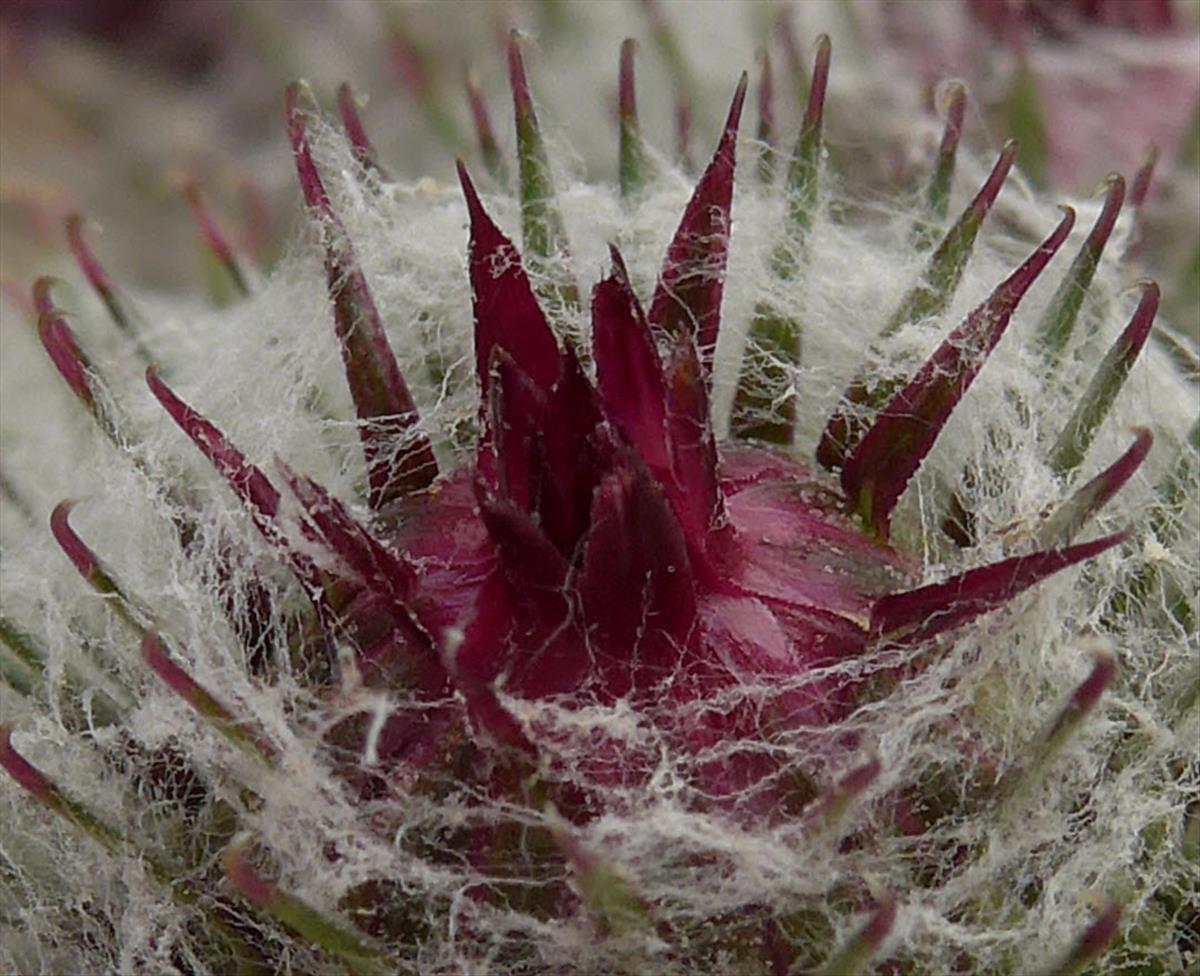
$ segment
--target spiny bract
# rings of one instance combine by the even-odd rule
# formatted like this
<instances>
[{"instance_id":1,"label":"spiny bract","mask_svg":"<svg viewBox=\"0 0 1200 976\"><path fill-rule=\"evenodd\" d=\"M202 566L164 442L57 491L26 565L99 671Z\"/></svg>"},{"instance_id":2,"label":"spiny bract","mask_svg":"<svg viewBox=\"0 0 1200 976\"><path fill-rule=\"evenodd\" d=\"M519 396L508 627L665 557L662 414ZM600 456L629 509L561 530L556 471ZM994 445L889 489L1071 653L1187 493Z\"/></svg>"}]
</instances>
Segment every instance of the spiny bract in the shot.
<instances>
[{"instance_id":1,"label":"spiny bract","mask_svg":"<svg viewBox=\"0 0 1200 976\"><path fill-rule=\"evenodd\" d=\"M820 39L799 138L792 156L765 155L734 195L743 77L710 163L688 196L681 175L639 137L633 90L633 47L621 51L621 191L574 182L554 167L542 138L516 37L510 47L522 240L520 252L502 230L519 209L503 196L482 200L461 163L462 194L387 181L347 90L339 98L347 144L304 107L301 86L287 91L287 127L324 274L304 244L266 281L241 267L197 197L191 196L215 255L249 294L218 316L119 294L73 221L72 251L123 335L79 341L52 299L50 278L32 292L39 336L54 365L107 439L74 448L92 495L72 522L72 502L52 510L52 536L102 601L84 601L23 527L18 558L5 546L1 763L23 791L5 794L5 963L23 972L81 968L168 972L1076 972L1106 951L1105 972L1172 973L1197 952L1195 760L1181 743L1195 726L1194 428L1189 389L1151 343L1151 364L1120 391L1151 331L1158 287L1148 281L1131 304L1115 248L1129 244L1134 221L1121 219L1124 180L1114 176L1069 267L1050 262L1070 238L1076 213L1008 201L1005 234L979 236L1017 153L1010 143L954 223L946 225L966 92L946 89L946 125L930 192L917 210L853 203L838 190L821 140L831 46ZM472 92L492 183L507 180L478 91ZM7 503L32 511L22 469L8 469ZM181 428L232 491L220 488L181 446ZM129 378L130 363L147 360L151 400ZM1115 529L1090 531L1113 501Z\"/></svg>"}]
</instances>

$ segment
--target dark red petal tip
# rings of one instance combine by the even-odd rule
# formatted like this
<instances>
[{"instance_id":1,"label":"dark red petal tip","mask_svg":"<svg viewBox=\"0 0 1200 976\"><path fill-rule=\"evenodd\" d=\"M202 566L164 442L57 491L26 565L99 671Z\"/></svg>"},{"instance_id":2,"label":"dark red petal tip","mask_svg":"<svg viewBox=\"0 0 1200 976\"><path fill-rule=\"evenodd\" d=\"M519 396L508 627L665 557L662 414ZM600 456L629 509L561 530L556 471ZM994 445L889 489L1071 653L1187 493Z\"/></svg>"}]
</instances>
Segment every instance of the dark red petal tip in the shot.
<instances>
[{"instance_id":1,"label":"dark red petal tip","mask_svg":"<svg viewBox=\"0 0 1200 976\"><path fill-rule=\"evenodd\" d=\"M73 393L90 409L95 407L94 381L90 362L82 351L74 333L56 309L50 307L39 315L38 330L41 342L54 365Z\"/></svg>"},{"instance_id":2,"label":"dark red petal tip","mask_svg":"<svg viewBox=\"0 0 1200 976\"><path fill-rule=\"evenodd\" d=\"M37 278L32 287L32 301L35 314L39 317L49 315L55 311L55 306L51 294L51 288L62 280L52 276L46 275Z\"/></svg>"},{"instance_id":3,"label":"dark red petal tip","mask_svg":"<svg viewBox=\"0 0 1200 976\"><path fill-rule=\"evenodd\" d=\"M823 34L818 37L812 79L807 106L802 125L803 129L810 130L821 124L826 96L832 49L831 41L828 35Z\"/></svg>"},{"instance_id":4,"label":"dark red petal tip","mask_svg":"<svg viewBox=\"0 0 1200 976\"><path fill-rule=\"evenodd\" d=\"M1157 163L1159 154L1158 146L1150 145L1137 170L1129 195L1131 205L1136 208L1142 208L1147 198Z\"/></svg>"},{"instance_id":5,"label":"dark red petal tip","mask_svg":"<svg viewBox=\"0 0 1200 976\"><path fill-rule=\"evenodd\" d=\"M368 284L346 232L333 209L313 159L307 137L307 117L297 106L302 87L296 82L288 87L285 97L288 130L301 187L307 203L324 223L325 272L344 369L359 421L359 435L368 471L369 502L377 510L431 484L438 471L428 436L420 429L419 414L390 345Z\"/></svg>"},{"instance_id":6,"label":"dark red petal tip","mask_svg":"<svg viewBox=\"0 0 1200 976\"><path fill-rule=\"evenodd\" d=\"M470 220L469 268L473 296L477 377L484 392L488 391L493 348L501 346L543 391L549 389L558 378L561 370L561 357L557 342L535 297L517 251L509 238L501 232L484 209L462 160L457 165Z\"/></svg>"},{"instance_id":7,"label":"dark red petal tip","mask_svg":"<svg viewBox=\"0 0 1200 976\"><path fill-rule=\"evenodd\" d=\"M1042 544L1055 545L1069 542L1090 517L1104 507L1129 480L1142 464L1153 445L1153 436L1147 428L1135 428L1135 442L1118 459L1076 491L1047 521L1037 533Z\"/></svg>"},{"instance_id":8,"label":"dark red petal tip","mask_svg":"<svg viewBox=\"0 0 1200 976\"><path fill-rule=\"evenodd\" d=\"M69 249L95 291L103 297L111 295L113 289L111 281L107 273L83 238L83 217L77 213L73 213L66 219L66 233Z\"/></svg>"},{"instance_id":9,"label":"dark red petal tip","mask_svg":"<svg viewBox=\"0 0 1200 976\"><path fill-rule=\"evenodd\" d=\"M712 160L697 185L669 247L649 314L650 324L669 335L693 337L699 349L706 376L710 369L719 331L720 312L727 262L736 156L736 140L749 77L743 72L734 95L721 139Z\"/></svg>"},{"instance_id":10,"label":"dark red petal tip","mask_svg":"<svg viewBox=\"0 0 1200 976\"><path fill-rule=\"evenodd\" d=\"M1029 555L1015 557L969 571L942 582L881 598L873 607L871 613L871 632L875 636L891 643L907 645L914 644L960 625L980 615L1001 607L1025 590L1057 572L1092 558L1127 541L1128 532L1120 532L1094 541L1059 549L1044 550Z\"/></svg>"},{"instance_id":11,"label":"dark red petal tip","mask_svg":"<svg viewBox=\"0 0 1200 976\"><path fill-rule=\"evenodd\" d=\"M307 92L307 86L301 82L292 82L285 90L285 112L287 131L300 184L307 205L326 216L331 216L329 199L311 153L307 132L307 117L299 106L300 97Z\"/></svg>"},{"instance_id":12,"label":"dark red petal tip","mask_svg":"<svg viewBox=\"0 0 1200 976\"><path fill-rule=\"evenodd\" d=\"M46 778L15 749L11 742L12 727L7 724L0 724L0 765L16 783L41 802L49 802L53 797L54 791L52 786Z\"/></svg>"},{"instance_id":13,"label":"dark red petal tip","mask_svg":"<svg viewBox=\"0 0 1200 976\"><path fill-rule=\"evenodd\" d=\"M1053 976L1070 976L1081 972L1091 963L1098 959L1118 935L1120 926L1121 908L1116 902L1106 899L1104 908L1083 933L1067 955L1053 971Z\"/></svg>"},{"instance_id":14,"label":"dark red petal tip","mask_svg":"<svg viewBox=\"0 0 1200 976\"><path fill-rule=\"evenodd\" d=\"M593 355L595 360L598 392L605 414L629 441L662 484L670 484L670 462L666 425L666 392L661 365L649 326L632 290L619 253L613 247L613 273L595 286L592 302Z\"/></svg>"},{"instance_id":15,"label":"dark red petal tip","mask_svg":"<svg viewBox=\"0 0 1200 976\"><path fill-rule=\"evenodd\" d=\"M243 838L235 838L226 851L224 859L224 868L226 875L237 890L252 903L268 910L275 904L277 893L276 886L258 874L246 859L245 850L248 842Z\"/></svg>"},{"instance_id":16,"label":"dark red petal tip","mask_svg":"<svg viewBox=\"0 0 1200 976\"><path fill-rule=\"evenodd\" d=\"M249 293L249 288L232 247L217 223L205 202L198 183L190 178L183 182L182 191L190 213L204 243L220 265L224 268L240 294L246 297Z\"/></svg>"},{"instance_id":17,"label":"dark red petal tip","mask_svg":"<svg viewBox=\"0 0 1200 976\"><path fill-rule=\"evenodd\" d=\"M894 397L846 460L841 473L841 485L854 510L861 515L866 525L882 540L888 537L891 514L909 481L934 444L949 417L1003 335L1020 300L1067 237L1074 222L1074 211L1067 206L1059 225L1034 253L979 306L939 347L908 385Z\"/></svg>"},{"instance_id":18,"label":"dark red petal tip","mask_svg":"<svg viewBox=\"0 0 1200 976\"><path fill-rule=\"evenodd\" d=\"M597 653L597 663L604 689L615 698L632 691L643 692L673 673L695 623L695 588L684 534L669 505L646 471L631 457L606 477L596 490L591 526L576 586Z\"/></svg>"},{"instance_id":19,"label":"dark red petal tip","mask_svg":"<svg viewBox=\"0 0 1200 976\"><path fill-rule=\"evenodd\" d=\"M179 427L183 430L232 488L239 498L251 508L260 531L272 538L271 520L278 514L279 494L259 468L249 463L245 457L225 436L220 430L177 396L159 377L155 368L151 365L146 371L146 381L152 393Z\"/></svg>"},{"instance_id":20,"label":"dark red petal tip","mask_svg":"<svg viewBox=\"0 0 1200 976\"><path fill-rule=\"evenodd\" d=\"M378 162L376 151L363 125L354 91L348 83L344 83L339 86L336 98L337 108L347 137L350 143L353 155L360 165L383 175Z\"/></svg>"},{"instance_id":21,"label":"dark red petal tip","mask_svg":"<svg viewBox=\"0 0 1200 976\"><path fill-rule=\"evenodd\" d=\"M493 686L468 667L459 667L459 660L470 660L480 656L478 645L482 643L494 650L495 636L483 623L489 616L487 607L480 607L464 633L452 632L447 634L442 650L441 659L454 684L462 694L477 730L491 739L495 745L532 758L537 758L537 748L529 739L518 720L500 701Z\"/></svg>"},{"instance_id":22,"label":"dark red petal tip","mask_svg":"<svg viewBox=\"0 0 1200 976\"><path fill-rule=\"evenodd\" d=\"M54 507L50 517L50 524L53 536L83 578L91 581L100 569L99 561L95 554L71 527L69 519L75 502L71 500L64 500Z\"/></svg>"}]
</instances>

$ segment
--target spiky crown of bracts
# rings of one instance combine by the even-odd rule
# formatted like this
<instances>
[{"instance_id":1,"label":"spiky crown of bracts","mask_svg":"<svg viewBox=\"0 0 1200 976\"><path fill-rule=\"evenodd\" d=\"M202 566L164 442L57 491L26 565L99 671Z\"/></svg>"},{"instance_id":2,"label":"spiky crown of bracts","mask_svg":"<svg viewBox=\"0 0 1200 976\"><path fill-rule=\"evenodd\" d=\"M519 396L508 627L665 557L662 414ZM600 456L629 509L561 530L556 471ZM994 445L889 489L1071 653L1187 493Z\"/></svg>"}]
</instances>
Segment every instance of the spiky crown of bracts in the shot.
<instances>
[{"instance_id":1,"label":"spiky crown of bracts","mask_svg":"<svg viewBox=\"0 0 1200 976\"><path fill-rule=\"evenodd\" d=\"M1011 145L938 245L966 96L954 89L928 207L904 233L926 267L907 291L822 431L812 430L798 352L827 318L794 296L817 292L822 258L869 232L828 220L822 196L822 115L831 46L819 42L807 109L779 194L742 194L754 217L784 212L740 295L745 355L724 355L734 188L735 150L746 82L739 84L718 149L690 196L644 310L621 250L651 253L635 216L672 196L636 129L630 48L622 52L622 211L599 194L559 204L516 41L511 47L523 247L518 255L460 168L468 222L474 352L451 333L464 314L431 291L447 272L391 271L417 301L399 367L373 296L392 256L367 254L348 218L402 222L404 235L436 234L463 214L439 195L414 200L387 184L349 96L338 99L355 164L319 165L313 124L290 89L286 121L304 196L318 230L337 340L366 466L365 508L356 503L351 464L334 465L335 493L277 459L270 475L177 394L190 369L178 356L145 374L153 396L219 472L269 547L251 543L213 497L163 464L158 435L133 434L142 415L84 353L42 279L33 290L40 337L55 366L149 491L180 556L170 575L208 592L227 619L211 641L212 606L188 618L124 565L111 569L71 526L69 502L53 509L52 535L127 632L87 620L120 655L136 633L144 662L217 733L166 739L161 705L129 662L117 659L76 713L77 674L60 689L41 643L4 618L8 685L32 703L47 697L60 728L82 730L129 790L91 802L23 758L5 727L0 760L25 791L146 875L132 888L180 907L175 930L143 933L125 963L204 971L228 965L307 970L332 957L353 969L687 970L703 963L739 971L856 971L897 927L884 970L914 973L944 964L1015 973L1038 964L1013 942L1043 930L1061 941L1065 972L1094 958L1117 934L1116 899L1135 902L1137 924L1162 916L1144 958L1178 955L1190 906L1179 814L1196 789L1190 772L1152 771L1104 737L1106 765L1081 761L1047 788L1042 776L1115 676L1109 645L1055 718L1041 704L1061 694L1031 662L1087 628L1118 637L1159 627L1158 666L1171 684L1196 600L1184 577L1149 563L1057 591L1058 609L1021 604L1027 627L982 617L1053 574L1128 542L1125 532L1072 542L1148 458L1150 430L1090 480L1074 479L1149 334L1159 295L1150 283L1098 368L1072 334L1078 319L1107 323L1124 303L1097 274L1124 199L1123 180L1111 179L1095 224L1040 312L1026 382L1010 373L993 408L1020 423L979 423L981 456L953 455L944 533L964 551L942 581L922 584L939 519L911 517L905 546L889 542L899 501L1075 220L1071 209L923 363L880 365L888 349L913 349L953 306L979 231L1015 160ZM1158 833L1149 888L1130 895L1094 861L1104 837L1019 839L1040 803L1064 818L1081 810ZM566 240L584 205L625 232L584 312ZM1053 510L1001 528L994 512L1028 516L1005 451L1028 457L1049 436L1043 480L1068 494ZM158 350L167 332L142 332L73 223L69 237L85 273L138 353ZM1155 543L1176 543L1188 472L1169 463L1157 488ZM291 409L327 417L312 361L279 357ZM1108 895L1072 949L1060 903L1068 885ZM1154 783L1162 805L1156 816L1105 793L1126 768ZM1193 706L1155 689L1123 699L1151 702L1154 727L1167 732ZM1050 733L1040 743L1024 732L1020 692L1033 692ZM205 233L240 289L248 279L197 202ZM283 884L266 882L243 829L273 850ZM797 462L793 448L810 437L834 478ZM713 402L725 403L733 438L717 447ZM462 412L464 378L472 361L479 409ZM497 182L505 179L481 116L483 152ZM289 567L312 611L267 562L267 555ZM60 924L93 939L89 908ZM54 882L36 856L13 876ZM139 795L160 805L144 819L126 807ZM1080 314L1086 294L1113 314Z\"/></svg>"}]
</instances>

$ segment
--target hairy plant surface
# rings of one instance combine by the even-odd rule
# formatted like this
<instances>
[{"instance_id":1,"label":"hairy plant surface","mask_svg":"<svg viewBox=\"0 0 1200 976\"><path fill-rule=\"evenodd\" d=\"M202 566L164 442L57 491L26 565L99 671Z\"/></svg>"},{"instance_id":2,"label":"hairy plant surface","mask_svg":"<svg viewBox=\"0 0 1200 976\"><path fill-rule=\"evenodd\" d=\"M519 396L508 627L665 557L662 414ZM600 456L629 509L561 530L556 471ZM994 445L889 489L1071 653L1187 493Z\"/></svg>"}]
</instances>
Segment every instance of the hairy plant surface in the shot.
<instances>
[{"instance_id":1,"label":"hairy plant surface","mask_svg":"<svg viewBox=\"0 0 1200 976\"><path fill-rule=\"evenodd\" d=\"M1011 142L986 161L960 145L967 91L943 87L944 137L918 192L883 199L840 178L822 137L832 44L818 40L795 149L775 145L769 65L756 83L758 140L747 138L743 75L708 164L692 174L641 139L629 43L621 51L619 184L579 180L542 133L516 35L507 50L517 135L514 161L498 153L482 93L471 88L483 165L459 164L459 185L392 180L372 146L350 90L338 93L339 128L324 120L301 84L286 92L286 128L306 208L303 232L268 274L234 252L194 186L187 198L236 299L221 307L126 292L114 283L77 217L67 227L81 280L39 279L4 360L0 684L0 966L22 972L805 973L1176 973L1196 964L1200 931L1200 771L1197 767L1197 408L1181 340L1152 341L1160 291L1129 260L1145 229L1119 175L1095 198L1057 207L1021 179Z\"/></svg>"}]
</instances>

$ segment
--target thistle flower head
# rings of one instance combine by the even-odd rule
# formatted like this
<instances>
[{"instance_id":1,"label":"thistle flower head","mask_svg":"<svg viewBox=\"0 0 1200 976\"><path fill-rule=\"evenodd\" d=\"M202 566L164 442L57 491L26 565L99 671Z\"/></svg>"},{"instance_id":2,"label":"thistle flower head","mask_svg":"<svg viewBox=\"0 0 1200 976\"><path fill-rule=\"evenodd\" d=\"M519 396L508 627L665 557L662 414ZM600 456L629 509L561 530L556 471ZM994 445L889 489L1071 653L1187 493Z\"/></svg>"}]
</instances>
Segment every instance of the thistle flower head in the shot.
<instances>
[{"instance_id":1,"label":"thistle flower head","mask_svg":"<svg viewBox=\"0 0 1200 976\"><path fill-rule=\"evenodd\" d=\"M1118 259L1134 232L1120 176L1099 197L1059 208L1011 187L1013 145L990 166L960 148L966 89L949 91L945 132L923 204L857 198L840 182L824 137L832 42L816 41L794 151L748 161L743 74L707 165L688 177L639 133L632 44L620 52L620 186L577 180L544 133L519 36L508 40L517 158L503 164L478 84L467 85L485 170L459 162L459 184L392 182L349 88L337 93L341 131L322 117L305 85L288 88L283 119L305 206L305 233L268 277L234 251L194 185L185 191L202 236L243 299L217 311L127 294L113 283L78 219L68 237L93 294L42 278L31 293L36 336L68 392L36 462L9 460L33 434L35 372L4 395L19 418L3 456L6 509L1 754L15 830L0 832L16 895L3 907L33 933L8 950L17 969L98 963L123 970L657 972L1079 971L1101 955L1161 973L1195 953L1196 887L1188 872L1197 787L1182 744L1195 727L1195 392L1150 337L1160 293ZM759 135L769 139L775 114L767 76L759 79ZM50 919L27 921L70 883L77 895ZM670 52L671 23L647 3L654 36ZM680 132L691 123L681 81Z\"/></svg>"}]
</instances>

